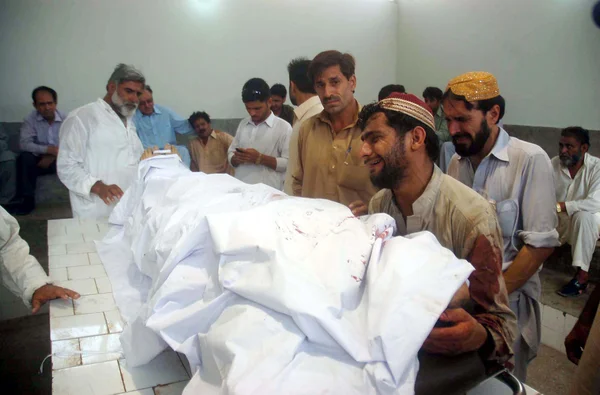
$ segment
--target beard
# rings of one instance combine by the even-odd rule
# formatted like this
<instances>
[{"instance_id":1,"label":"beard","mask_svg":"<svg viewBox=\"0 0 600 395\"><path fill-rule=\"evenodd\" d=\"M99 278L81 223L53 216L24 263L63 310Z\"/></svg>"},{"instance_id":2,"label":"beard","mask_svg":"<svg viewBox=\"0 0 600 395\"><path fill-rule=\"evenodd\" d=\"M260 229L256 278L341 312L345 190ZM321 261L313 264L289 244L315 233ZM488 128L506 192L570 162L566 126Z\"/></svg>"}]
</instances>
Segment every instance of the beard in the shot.
<instances>
[{"instance_id":1,"label":"beard","mask_svg":"<svg viewBox=\"0 0 600 395\"><path fill-rule=\"evenodd\" d=\"M457 154L463 157L468 157L474 155L478 153L482 150L490 135L491 131L485 119L483 119L480 126L480 130L475 134L475 138L466 133L461 133L453 136L453 144L455 148ZM458 138L467 138L471 141L469 145L457 143Z\"/></svg>"},{"instance_id":2,"label":"beard","mask_svg":"<svg viewBox=\"0 0 600 395\"><path fill-rule=\"evenodd\" d=\"M118 113L127 118L133 115L137 108L137 103L126 101L119 96L116 89L111 98L111 100Z\"/></svg>"},{"instance_id":3,"label":"beard","mask_svg":"<svg viewBox=\"0 0 600 395\"><path fill-rule=\"evenodd\" d=\"M581 159L583 155L583 154L580 149L580 151L579 152L573 155L560 155L559 157L561 164L565 167L571 167L577 164Z\"/></svg>"},{"instance_id":4,"label":"beard","mask_svg":"<svg viewBox=\"0 0 600 395\"><path fill-rule=\"evenodd\" d=\"M290 89L289 97L291 102L294 106L298 106L296 98L292 93Z\"/></svg>"},{"instance_id":5,"label":"beard","mask_svg":"<svg viewBox=\"0 0 600 395\"><path fill-rule=\"evenodd\" d=\"M402 138L398 138L396 142L388 154L381 158L383 166L380 172L376 174L371 174L370 177L372 184L378 188L383 189L385 188L390 189L396 188L406 176L406 160L403 159L405 152L404 142Z\"/></svg>"}]
</instances>

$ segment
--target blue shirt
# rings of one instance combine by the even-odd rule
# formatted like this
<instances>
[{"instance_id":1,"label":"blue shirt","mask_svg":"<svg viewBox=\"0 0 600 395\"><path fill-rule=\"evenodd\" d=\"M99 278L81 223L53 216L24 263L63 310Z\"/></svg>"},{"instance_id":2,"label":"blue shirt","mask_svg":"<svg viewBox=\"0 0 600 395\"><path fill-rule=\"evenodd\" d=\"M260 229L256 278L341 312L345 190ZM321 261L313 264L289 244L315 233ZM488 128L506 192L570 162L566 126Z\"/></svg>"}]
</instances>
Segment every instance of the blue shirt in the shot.
<instances>
[{"instance_id":1,"label":"blue shirt","mask_svg":"<svg viewBox=\"0 0 600 395\"><path fill-rule=\"evenodd\" d=\"M48 146L59 146L59 131L63 121L67 116L60 111L56 110L54 123L50 124L34 109L24 120L20 132L20 146L22 151L30 152L36 154L46 154Z\"/></svg>"},{"instance_id":2,"label":"blue shirt","mask_svg":"<svg viewBox=\"0 0 600 395\"><path fill-rule=\"evenodd\" d=\"M144 148L156 146L162 148L167 144L176 145L176 139L175 133L182 134L192 133L192 130L187 119L184 119L168 108L154 104L154 112L150 115L145 115L138 109L133 118L138 134Z\"/></svg>"}]
</instances>

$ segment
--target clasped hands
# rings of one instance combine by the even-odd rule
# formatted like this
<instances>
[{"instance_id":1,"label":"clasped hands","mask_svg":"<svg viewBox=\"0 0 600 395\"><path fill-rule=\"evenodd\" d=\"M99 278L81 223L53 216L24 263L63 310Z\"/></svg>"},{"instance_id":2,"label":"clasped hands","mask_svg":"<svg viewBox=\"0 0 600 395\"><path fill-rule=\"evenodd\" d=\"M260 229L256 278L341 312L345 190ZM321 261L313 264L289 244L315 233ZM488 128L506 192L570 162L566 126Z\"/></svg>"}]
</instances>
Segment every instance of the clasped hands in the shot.
<instances>
[{"instance_id":1,"label":"clasped hands","mask_svg":"<svg viewBox=\"0 0 600 395\"><path fill-rule=\"evenodd\" d=\"M259 158L263 155L256 150L252 148L236 148L236 149L232 158L232 164L238 165L241 164L260 164Z\"/></svg>"}]
</instances>

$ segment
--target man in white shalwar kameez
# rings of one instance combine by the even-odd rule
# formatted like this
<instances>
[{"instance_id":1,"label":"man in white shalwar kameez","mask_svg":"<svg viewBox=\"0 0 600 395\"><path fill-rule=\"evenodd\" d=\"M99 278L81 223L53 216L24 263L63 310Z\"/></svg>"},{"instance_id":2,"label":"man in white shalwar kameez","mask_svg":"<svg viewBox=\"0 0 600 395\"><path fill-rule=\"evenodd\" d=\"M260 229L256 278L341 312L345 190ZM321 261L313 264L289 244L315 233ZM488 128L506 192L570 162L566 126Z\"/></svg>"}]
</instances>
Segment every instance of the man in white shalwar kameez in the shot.
<instances>
[{"instance_id":1,"label":"man in white shalwar kameez","mask_svg":"<svg viewBox=\"0 0 600 395\"><path fill-rule=\"evenodd\" d=\"M73 217L91 218L108 217L114 206L135 178L138 164L143 148L136 131L132 118L137 108L139 98L145 85L145 79L141 72L129 65L119 64L112 74L106 87L108 93L102 98L72 111L63 123L60 132L60 147L57 163L57 172L64 185L69 189Z\"/></svg>"},{"instance_id":2,"label":"man in white shalwar kameez","mask_svg":"<svg viewBox=\"0 0 600 395\"><path fill-rule=\"evenodd\" d=\"M580 127L569 127L562 130L559 142L559 156L554 157L551 161L554 175L554 180L556 191L556 206L559 222L558 229L561 244L568 243L571 247L572 265L578 269L575 277L557 292L562 296L577 296L583 294L587 287L590 265L600 233L600 159L589 154L590 140L588 131Z\"/></svg>"}]
</instances>

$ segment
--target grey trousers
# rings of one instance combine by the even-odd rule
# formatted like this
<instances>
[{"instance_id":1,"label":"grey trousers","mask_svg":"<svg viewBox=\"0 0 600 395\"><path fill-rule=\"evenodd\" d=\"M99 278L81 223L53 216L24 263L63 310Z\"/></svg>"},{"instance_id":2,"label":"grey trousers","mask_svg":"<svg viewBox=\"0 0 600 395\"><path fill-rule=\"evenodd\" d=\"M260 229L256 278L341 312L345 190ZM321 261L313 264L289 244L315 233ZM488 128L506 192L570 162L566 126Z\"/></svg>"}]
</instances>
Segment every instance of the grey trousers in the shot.
<instances>
[{"instance_id":1,"label":"grey trousers","mask_svg":"<svg viewBox=\"0 0 600 395\"><path fill-rule=\"evenodd\" d=\"M16 196L17 188L17 177L16 160L13 159L0 162L0 204L4 204L8 203Z\"/></svg>"}]
</instances>

